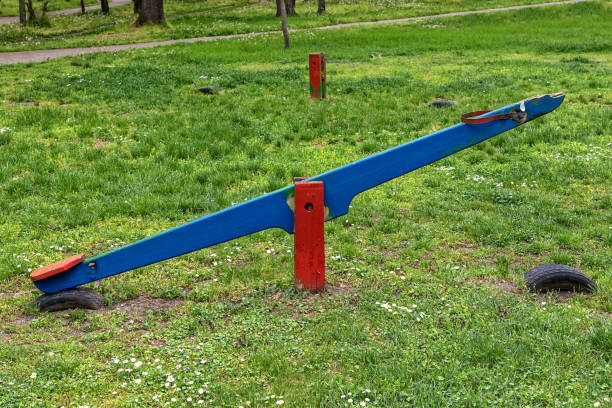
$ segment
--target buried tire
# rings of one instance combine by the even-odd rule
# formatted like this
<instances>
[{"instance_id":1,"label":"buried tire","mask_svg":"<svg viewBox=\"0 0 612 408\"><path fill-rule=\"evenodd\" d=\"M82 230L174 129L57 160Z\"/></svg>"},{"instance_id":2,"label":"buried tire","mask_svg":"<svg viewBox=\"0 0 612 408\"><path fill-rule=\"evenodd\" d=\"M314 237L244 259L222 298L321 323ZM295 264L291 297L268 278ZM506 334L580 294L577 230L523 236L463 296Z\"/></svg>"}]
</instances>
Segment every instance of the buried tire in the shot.
<instances>
[{"instance_id":1,"label":"buried tire","mask_svg":"<svg viewBox=\"0 0 612 408\"><path fill-rule=\"evenodd\" d=\"M571 291L583 291L592 292L597 289L596 283L584 273L570 266L558 264L544 264L536 267L528 271L524 274L527 288L532 291L541 292L558 290Z\"/></svg>"},{"instance_id":2,"label":"buried tire","mask_svg":"<svg viewBox=\"0 0 612 408\"><path fill-rule=\"evenodd\" d=\"M45 294L38 297L34 303L39 309L41 311L48 311L50 312L74 308L89 309L97 310L102 307L103 299L100 293L92 289L83 287L79 287L70 289L51 294Z\"/></svg>"}]
</instances>

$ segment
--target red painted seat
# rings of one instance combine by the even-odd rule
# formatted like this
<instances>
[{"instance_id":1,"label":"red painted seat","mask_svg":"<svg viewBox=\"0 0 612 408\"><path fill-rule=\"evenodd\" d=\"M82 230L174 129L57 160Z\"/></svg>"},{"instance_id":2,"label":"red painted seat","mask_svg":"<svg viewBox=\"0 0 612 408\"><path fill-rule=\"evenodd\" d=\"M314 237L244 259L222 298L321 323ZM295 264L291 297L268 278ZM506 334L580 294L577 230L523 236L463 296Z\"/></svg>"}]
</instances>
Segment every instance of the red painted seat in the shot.
<instances>
[{"instance_id":1,"label":"red painted seat","mask_svg":"<svg viewBox=\"0 0 612 408\"><path fill-rule=\"evenodd\" d=\"M37 281L45 279L63 272L81 263L85 260L85 254L79 254L51 264L42 267L38 269L31 273L30 277L32 281Z\"/></svg>"}]
</instances>

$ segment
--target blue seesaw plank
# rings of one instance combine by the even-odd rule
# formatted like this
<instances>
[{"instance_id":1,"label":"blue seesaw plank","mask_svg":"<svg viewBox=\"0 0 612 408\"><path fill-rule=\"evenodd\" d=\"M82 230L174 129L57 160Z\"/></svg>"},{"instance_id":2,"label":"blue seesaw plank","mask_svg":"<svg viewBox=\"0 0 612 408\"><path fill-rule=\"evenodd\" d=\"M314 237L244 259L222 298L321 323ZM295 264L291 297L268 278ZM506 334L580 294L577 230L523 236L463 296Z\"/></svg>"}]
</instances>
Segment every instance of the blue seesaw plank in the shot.
<instances>
[{"instance_id":1,"label":"blue seesaw plank","mask_svg":"<svg viewBox=\"0 0 612 408\"><path fill-rule=\"evenodd\" d=\"M33 282L42 292L53 293L171 258L270 228L279 228L293 234L294 216L292 211L294 186L292 185L242 203L91 258L59 274ZM326 221L346 214L353 198L362 192L490 138L552 111L560 105L565 97L562 93L534 97L485 114L479 117L487 117L499 114L520 113L515 118L494 120L484 124L459 124L307 179L324 182L324 196L326 208Z\"/></svg>"}]
</instances>

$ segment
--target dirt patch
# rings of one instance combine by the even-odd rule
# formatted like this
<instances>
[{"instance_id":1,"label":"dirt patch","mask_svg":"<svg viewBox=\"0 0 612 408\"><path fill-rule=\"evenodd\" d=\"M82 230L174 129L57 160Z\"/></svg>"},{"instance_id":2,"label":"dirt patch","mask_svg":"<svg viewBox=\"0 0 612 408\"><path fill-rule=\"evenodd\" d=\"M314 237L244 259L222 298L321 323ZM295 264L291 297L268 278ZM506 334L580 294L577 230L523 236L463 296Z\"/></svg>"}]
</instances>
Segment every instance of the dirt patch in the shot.
<instances>
[{"instance_id":1,"label":"dirt patch","mask_svg":"<svg viewBox=\"0 0 612 408\"><path fill-rule=\"evenodd\" d=\"M577 294L576 292L568 291L555 291L551 292L538 293L536 296L539 300L545 300L550 301L556 303L567 303L571 300L573 296Z\"/></svg>"},{"instance_id":2,"label":"dirt patch","mask_svg":"<svg viewBox=\"0 0 612 408\"><path fill-rule=\"evenodd\" d=\"M20 342L29 337L28 333L33 329L29 328L36 319L45 318L45 313L51 313L57 320L53 325L53 330L60 330L64 338L72 337L76 338L91 333L103 331L108 329L91 327L90 324L95 320L89 319L75 321L68 310L63 311L34 313L30 315L23 313L15 313L11 321L2 322L7 325L7 330L0 330L0 340L14 340ZM118 310L126 311L126 321L121 325L127 334L129 333L131 339L135 334L137 339L148 332L140 326L140 322L144 321L147 312L154 310L171 311L179 307L184 302L182 298L167 299L163 298L150 298L142 296L96 310L82 310L87 315L103 315ZM27 340L23 345L32 344L47 344L55 341L32 342ZM163 346L163 341L159 339L151 340L151 344ZM22 295L28 292L16 293L16 295ZM167 322L161 321L162 327ZM35 330L47 330L41 328Z\"/></svg>"},{"instance_id":3,"label":"dirt patch","mask_svg":"<svg viewBox=\"0 0 612 408\"><path fill-rule=\"evenodd\" d=\"M162 347L166 346L166 343L164 341L157 339L153 338L148 340L150 345L158 347Z\"/></svg>"},{"instance_id":4,"label":"dirt patch","mask_svg":"<svg viewBox=\"0 0 612 408\"><path fill-rule=\"evenodd\" d=\"M25 101L23 102L19 102L20 105L35 106L36 104L35 102L29 101Z\"/></svg>"},{"instance_id":5,"label":"dirt patch","mask_svg":"<svg viewBox=\"0 0 612 408\"><path fill-rule=\"evenodd\" d=\"M143 319L146 313L151 310L170 310L176 308L183 302L182 298L167 299L159 298L148 298L144 296L140 296L136 298L122 302L108 307L103 307L97 310L92 310L82 309L87 314L106 314L116 310L124 310L130 319L135 320L139 320ZM29 325L31 321L42 316L42 312L34 315L29 315L21 314L17 315L10 323L17 326L22 326ZM69 311L63 310L64 311L51 312L63 321L65 327L70 326L70 321L64 314ZM82 332L75 330L73 334L82 334Z\"/></svg>"},{"instance_id":6,"label":"dirt patch","mask_svg":"<svg viewBox=\"0 0 612 408\"><path fill-rule=\"evenodd\" d=\"M476 251L479 248L470 243L471 242L462 241L464 242L460 242L456 245L448 246L444 245L440 245L439 248L442 249L457 251L470 252Z\"/></svg>"},{"instance_id":7,"label":"dirt patch","mask_svg":"<svg viewBox=\"0 0 612 408\"><path fill-rule=\"evenodd\" d=\"M325 284L324 289L316 293L307 293L304 297L296 298L288 297L284 296L283 291L278 291L263 301L267 304L269 312L277 315L288 316L294 319L315 316L321 308L326 306L331 299L336 296L346 295L351 296L356 293L356 289L343 284L335 285Z\"/></svg>"},{"instance_id":8,"label":"dirt patch","mask_svg":"<svg viewBox=\"0 0 612 408\"><path fill-rule=\"evenodd\" d=\"M347 285L341 285L343 284L337 285L325 284L324 291L323 293L328 294L333 296L345 294L350 295L354 294L357 290Z\"/></svg>"},{"instance_id":9,"label":"dirt patch","mask_svg":"<svg viewBox=\"0 0 612 408\"><path fill-rule=\"evenodd\" d=\"M317 143L313 144L313 147L318 148L322 148L324 147L337 145L343 143L340 141L336 141L334 142L329 142Z\"/></svg>"},{"instance_id":10,"label":"dirt patch","mask_svg":"<svg viewBox=\"0 0 612 408\"><path fill-rule=\"evenodd\" d=\"M526 293L526 289L519 288L512 280L500 278L489 277L477 280L470 281L471 284L479 286L487 286L495 288L506 294L519 295Z\"/></svg>"},{"instance_id":11,"label":"dirt patch","mask_svg":"<svg viewBox=\"0 0 612 408\"><path fill-rule=\"evenodd\" d=\"M26 291L15 291L17 292L9 293L4 293L0 292L0 299L3 298L17 298L25 296L30 294L30 292Z\"/></svg>"},{"instance_id":12,"label":"dirt patch","mask_svg":"<svg viewBox=\"0 0 612 408\"><path fill-rule=\"evenodd\" d=\"M36 318L36 316L30 316L26 315L20 314L14 317L16 318L12 321L10 323L15 325L18 326L24 326L29 325L32 320Z\"/></svg>"},{"instance_id":13,"label":"dirt patch","mask_svg":"<svg viewBox=\"0 0 612 408\"><path fill-rule=\"evenodd\" d=\"M109 307L104 307L91 313L104 314L118 309L125 311L132 318L142 319L149 310L174 309L184 302L182 298L164 299L166 298L150 298L143 296L138 296L138 297L130 300L124 301Z\"/></svg>"},{"instance_id":14,"label":"dirt patch","mask_svg":"<svg viewBox=\"0 0 612 408\"><path fill-rule=\"evenodd\" d=\"M94 147L99 148L101 148L114 145L115 144L114 142L99 140L99 139L94 143Z\"/></svg>"}]
</instances>

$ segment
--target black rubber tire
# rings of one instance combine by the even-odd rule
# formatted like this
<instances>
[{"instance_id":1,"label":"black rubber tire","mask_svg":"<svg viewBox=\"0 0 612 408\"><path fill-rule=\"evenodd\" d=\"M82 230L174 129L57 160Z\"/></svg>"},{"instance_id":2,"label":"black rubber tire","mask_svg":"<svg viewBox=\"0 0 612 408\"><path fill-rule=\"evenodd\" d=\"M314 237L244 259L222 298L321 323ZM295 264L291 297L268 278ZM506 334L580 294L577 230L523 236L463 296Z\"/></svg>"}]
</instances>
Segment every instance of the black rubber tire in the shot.
<instances>
[{"instance_id":1,"label":"black rubber tire","mask_svg":"<svg viewBox=\"0 0 612 408\"><path fill-rule=\"evenodd\" d=\"M597 284L584 273L570 266L559 264L544 264L536 267L528 271L524 274L527 288L532 291L541 292L558 290L571 291L583 291L592 292L597 289Z\"/></svg>"},{"instance_id":2,"label":"black rubber tire","mask_svg":"<svg viewBox=\"0 0 612 408\"><path fill-rule=\"evenodd\" d=\"M34 303L38 307L40 311L57 311L74 308L89 309L96 310L102 307L103 303L103 299L99 292L92 289L84 287L78 287L51 294L45 294L38 297Z\"/></svg>"}]
</instances>

